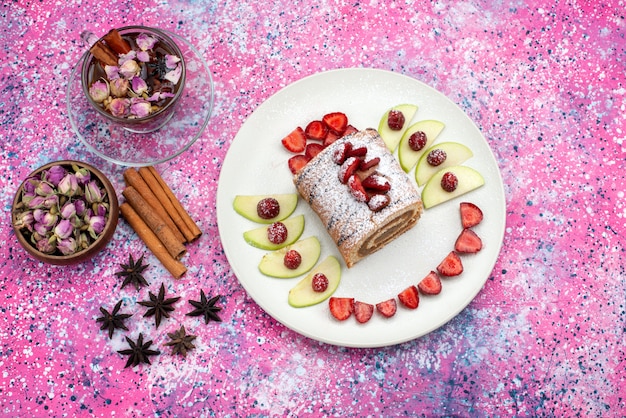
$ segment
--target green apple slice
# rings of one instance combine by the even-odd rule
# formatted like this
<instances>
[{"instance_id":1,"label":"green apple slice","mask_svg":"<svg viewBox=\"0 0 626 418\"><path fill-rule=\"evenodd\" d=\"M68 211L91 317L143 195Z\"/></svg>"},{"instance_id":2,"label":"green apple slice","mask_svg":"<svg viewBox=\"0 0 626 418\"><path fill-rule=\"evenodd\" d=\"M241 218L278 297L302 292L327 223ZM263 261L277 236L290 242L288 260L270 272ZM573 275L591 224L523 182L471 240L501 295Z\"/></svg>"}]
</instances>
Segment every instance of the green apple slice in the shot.
<instances>
[{"instance_id":1,"label":"green apple slice","mask_svg":"<svg viewBox=\"0 0 626 418\"><path fill-rule=\"evenodd\" d=\"M422 186L427 183L432 176L443 168L456 166L461 164L473 156L472 151L465 145L455 142L444 142L432 146L422 154L416 168L415 177L418 186ZM428 163L427 158L428 154L435 149L442 149L446 154L446 158L444 162L436 167Z\"/></svg>"},{"instance_id":2,"label":"green apple slice","mask_svg":"<svg viewBox=\"0 0 626 418\"><path fill-rule=\"evenodd\" d=\"M437 137L445 127L444 123L437 120L423 120L409 126L402 136L398 150L398 156L400 164L404 171L408 172L416 165L420 158L427 149L430 148ZM420 151L414 151L409 145L409 138L415 133L421 131L425 133L427 141L425 145Z\"/></svg>"},{"instance_id":3,"label":"green apple slice","mask_svg":"<svg viewBox=\"0 0 626 418\"><path fill-rule=\"evenodd\" d=\"M341 267L339 261L333 256L328 256L311 271L295 286L289 292L288 299L288 303L292 306L297 308L311 306L322 302L329 298L335 291L340 283L341 273ZM323 292L317 292L313 290L312 285L313 276L318 273L324 273L328 279L328 288Z\"/></svg>"},{"instance_id":4,"label":"green apple slice","mask_svg":"<svg viewBox=\"0 0 626 418\"><path fill-rule=\"evenodd\" d=\"M259 265L259 270L264 274L271 277L282 278L292 278L304 274L313 268L319 259L321 251L320 241L314 236L298 241L291 245L282 248L273 252L264 255ZM285 266L284 261L285 254L290 250L296 250L301 256L301 264L295 269L291 269Z\"/></svg>"},{"instance_id":5,"label":"green apple slice","mask_svg":"<svg viewBox=\"0 0 626 418\"><path fill-rule=\"evenodd\" d=\"M298 194L294 193L289 194L252 195L236 195L233 202L233 207L236 212L248 219L258 223L268 224L285 219L293 213L298 203ZM276 217L269 219L264 219L259 216L257 210L258 203L265 198L273 198L278 201L280 209L279 213Z\"/></svg>"},{"instance_id":6,"label":"green apple slice","mask_svg":"<svg viewBox=\"0 0 626 418\"><path fill-rule=\"evenodd\" d=\"M422 191L422 199L424 207L427 209L462 195L478 188L484 185L484 178L478 171L466 166L454 166L444 168L440 170L431 177ZM446 172L450 172L457 176L458 182L457 188L451 192L444 190L441 186L441 179Z\"/></svg>"},{"instance_id":7,"label":"green apple slice","mask_svg":"<svg viewBox=\"0 0 626 418\"><path fill-rule=\"evenodd\" d=\"M265 226L244 232L244 239L248 244L258 248L274 251L292 244L298 240L303 232L305 223L303 214L280 221L287 227L287 238L283 243L277 244L272 243L268 238L268 230L270 225Z\"/></svg>"},{"instance_id":8,"label":"green apple slice","mask_svg":"<svg viewBox=\"0 0 626 418\"><path fill-rule=\"evenodd\" d=\"M378 127L378 132L390 151L394 152L400 141L404 132L409 125L414 116L417 111L418 107L412 104L400 104L386 111L381 118ZM392 110L397 110L403 112L405 119L405 123L403 129L397 131L390 129L387 122L389 113Z\"/></svg>"}]
</instances>

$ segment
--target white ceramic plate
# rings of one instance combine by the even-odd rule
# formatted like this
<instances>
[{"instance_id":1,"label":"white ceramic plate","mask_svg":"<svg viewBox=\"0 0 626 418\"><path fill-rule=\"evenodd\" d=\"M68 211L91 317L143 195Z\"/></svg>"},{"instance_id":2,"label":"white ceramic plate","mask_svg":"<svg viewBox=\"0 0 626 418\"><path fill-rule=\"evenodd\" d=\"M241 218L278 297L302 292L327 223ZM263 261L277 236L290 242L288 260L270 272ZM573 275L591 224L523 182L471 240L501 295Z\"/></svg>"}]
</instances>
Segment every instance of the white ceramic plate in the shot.
<instances>
[{"instance_id":1,"label":"white ceramic plate","mask_svg":"<svg viewBox=\"0 0 626 418\"><path fill-rule=\"evenodd\" d=\"M498 166L486 141L476 126L460 108L440 93L415 79L392 72L372 69L342 69L317 74L297 81L278 92L257 108L240 129L227 154L220 175L217 198L217 214L220 237L226 254L234 273L251 297L271 316L294 331L319 341L341 346L358 347L380 347L408 341L424 335L442 326L467 306L481 289L491 273L499 254L505 229L505 198ZM342 280L334 296L350 297L373 304L394 297L409 285L416 284L450 252L461 229L459 206L460 201L472 201L484 211L484 221L473 229L482 237L484 248L479 254L462 256L465 270L459 277L443 279L443 289L440 295L420 298L419 307L414 311L399 306L395 317L387 319L376 313L368 323L360 324L352 317L340 323L330 315L327 302L307 308L292 308L287 301L288 291L301 279L277 279L264 276L258 271L258 263L266 252L248 245L242 237L244 231L260 226L235 213L231 205L237 194L267 194L296 192L287 163L290 154L282 147L280 140L298 125L304 127L310 120L319 119L327 112L340 111L346 113L351 124L360 129L377 126L380 118L387 109L400 103L412 103L420 106L413 121L436 118L447 125L436 141L459 141L470 147L475 155L464 164L479 170L485 178L485 186L470 193L425 211L417 226L382 249L348 269L342 261ZM322 246L321 260L332 254L341 260L339 252L314 212L301 198L294 214L304 214L306 222L303 238L313 235L320 239Z\"/></svg>"}]
</instances>

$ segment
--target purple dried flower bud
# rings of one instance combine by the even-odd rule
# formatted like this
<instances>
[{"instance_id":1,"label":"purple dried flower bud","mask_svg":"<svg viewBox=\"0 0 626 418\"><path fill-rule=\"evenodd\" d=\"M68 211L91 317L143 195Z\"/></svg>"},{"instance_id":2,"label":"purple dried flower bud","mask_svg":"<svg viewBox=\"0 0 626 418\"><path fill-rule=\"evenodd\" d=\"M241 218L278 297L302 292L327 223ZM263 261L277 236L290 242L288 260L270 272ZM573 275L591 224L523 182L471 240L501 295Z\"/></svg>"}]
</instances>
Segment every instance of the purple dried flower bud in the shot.
<instances>
[{"instance_id":1,"label":"purple dried flower bud","mask_svg":"<svg viewBox=\"0 0 626 418\"><path fill-rule=\"evenodd\" d=\"M31 212L33 216L34 221L37 222L43 222L44 217L48 212L40 208L37 208Z\"/></svg>"},{"instance_id":2,"label":"purple dried flower bud","mask_svg":"<svg viewBox=\"0 0 626 418\"><path fill-rule=\"evenodd\" d=\"M54 234L60 239L65 239L71 236L73 232L73 227L70 221L66 219L62 219L54 229Z\"/></svg>"},{"instance_id":3,"label":"purple dried flower bud","mask_svg":"<svg viewBox=\"0 0 626 418\"><path fill-rule=\"evenodd\" d=\"M131 79L135 76L139 75L139 74L141 70L139 66L136 61L132 60L128 60L122 64L119 70L120 74L125 78L130 80Z\"/></svg>"},{"instance_id":4,"label":"purple dried flower bud","mask_svg":"<svg viewBox=\"0 0 626 418\"><path fill-rule=\"evenodd\" d=\"M132 88L133 92L139 96L148 91L148 86L145 80L144 80L140 77L133 77L131 81Z\"/></svg>"},{"instance_id":5,"label":"purple dried flower bud","mask_svg":"<svg viewBox=\"0 0 626 418\"><path fill-rule=\"evenodd\" d=\"M166 73L164 77L164 79L165 79L172 82L173 84L177 84L182 74L182 67L178 64L175 69Z\"/></svg>"},{"instance_id":6,"label":"purple dried flower bud","mask_svg":"<svg viewBox=\"0 0 626 418\"><path fill-rule=\"evenodd\" d=\"M66 176L67 170L63 167L58 165L54 165L46 172L44 174L42 178L51 184L52 186L57 187L60 181Z\"/></svg>"},{"instance_id":7,"label":"purple dried flower bud","mask_svg":"<svg viewBox=\"0 0 626 418\"><path fill-rule=\"evenodd\" d=\"M124 65L126 62L134 60L136 57L136 52L135 50L131 50L126 54L122 54L119 56L118 63L120 67Z\"/></svg>"},{"instance_id":8,"label":"purple dried flower bud","mask_svg":"<svg viewBox=\"0 0 626 418\"><path fill-rule=\"evenodd\" d=\"M174 69L181 60L178 56L166 54L168 55L165 55L166 62L165 60L166 66L167 68Z\"/></svg>"},{"instance_id":9,"label":"purple dried flower bud","mask_svg":"<svg viewBox=\"0 0 626 418\"><path fill-rule=\"evenodd\" d=\"M50 240L46 238L41 238L36 241L37 250L43 253L49 254L53 253L56 249L55 242Z\"/></svg>"},{"instance_id":10,"label":"purple dried flower bud","mask_svg":"<svg viewBox=\"0 0 626 418\"><path fill-rule=\"evenodd\" d=\"M94 204L93 207L93 212L95 216L101 216L105 217L107 215L108 211L108 205L103 202L99 202L101 203Z\"/></svg>"},{"instance_id":11,"label":"purple dried flower bud","mask_svg":"<svg viewBox=\"0 0 626 418\"><path fill-rule=\"evenodd\" d=\"M89 88L89 94L93 101L97 103L101 103L110 96L109 85L104 81L98 80L92 84Z\"/></svg>"},{"instance_id":12,"label":"purple dried flower bud","mask_svg":"<svg viewBox=\"0 0 626 418\"><path fill-rule=\"evenodd\" d=\"M29 199L27 203L29 208L32 209L43 208L46 200L43 196L36 196Z\"/></svg>"},{"instance_id":13,"label":"purple dried flower bud","mask_svg":"<svg viewBox=\"0 0 626 418\"><path fill-rule=\"evenodd\" d=\"M143 51L149 50L153 48L156 44L158 40L158 39L155 38L146 34L147 33L142 33L137 36L136 41L137 44L139 48Z\"/></svg>"},{"instance_id":14,"label":"purple dried flower bud","mask_svg":"<svg viewBox=\"0 0 626 418\"><path fill-rule=\"evenodd\" d=\"M92 238L96 239L97 238L99 234L101 234L104 229L106 222L105 218L101 216L94 216L90 218L88 231L92 237Z\"/></svg>"},{"instance_id":15,"label":"purple dried flower bud","mask_svg":"<svg viewBox=\"0 0 626 418\"><path fill-rule=\"evenodd\" d=\"M116 97L124 97L127 95L129 87L129 82L127 79L117 78L119 79L112 80L110 84L111 94Z\"/></svg>"},{"instance_id":16,"label":"purple dried flower bud","mask_svg":"<svg viewBox=\"0 0 626 418\"><path fill-rule=\"evenodd\" d=\"M85 187L85 198L88 203L92 204L102 202L103 194L96 180L90 180Z\"/></svg>"},{"instance_id":17,"label":"purple dried flower bud","mask_svg":"<svg viewBox=\"0 0 626 418\"><path fill-rule=\"evenodd\" d=\"M59 196L55 194L49 196L44 199L43 207L53 210L55 210L56 206L59 204Z\"/></svg>"},{"instance_id":18,"label":"purple dried flower bud","mask_svg":"<svg viewBox=\"0 0 626 418\"><path fill-rule=\"evenodd\" d=\"M150 54L146 51L141 51L137 52L137 59L142 62L146 63L150 61Z\"/></svg>"},{"instance_id":19,"label":"purple dried flower bud","mask_svg":"<svg viewBox=\"0 0 626 418\"><path fill-rule=\"evenodd\" d=\"M68 237L68 238L58 240L57 245L57 249L64 255L69 255L75 253L77 249L77 244L76 240L72 237Z\"/></svg>"},{"instance_id":20,"label":"purple dried flower bud","mask_svg":"<svg viewBox=\"0 0 626 418\"><path fill-rule=\"evenodd\" d=\"M86 204L84 200L83 199L79 199L74 201L75 211L76 209L76 215L81 216L83 215L86 209Z\"/></svg>"},{"instance_id":21,"label":"purple dried flower bud","mask_svg":"<svg viewBox=\"0 0 626 418\"><path fill-rule=\"evenodd\" d=\"M107 79L111 81L119 78L119 67L117 66L113 66L105 65L104 69L106 74Z\"/></svg>"},{"instance_id":22,"label":"purple dried flower bud","mask_svg":"<svg viewBox=\"0 0 626 418\"><path fill-rule=\"evenodd\" d=\"M40 181L38 185L36 186L35 191L36 194L42 196L46 197L49 196L55 192L51 184L48 183L44 181Z\"/></svg>"},{"instance_id":23,"label":"purple dried flower bud","mask_svg":"<svg viewBox=\"0 0 626 418\"><path fill-rule=\"evenodd\" d=\"M41 219L41 224L45 226L50 230L55 226L58 220L58 216L49 212L45 212L42 218Z\"/></svg>"},{"instance_id":24,"label":"purple dried flower bud","mask_svg":"<svg viewBox=\"0 0 626 418\"><path fill-rule=\"evenodd\" d=\"M123 117L128 114L130 106L130 101L127 99L121 98L113 99L109 105L110 110L112 115L116 117Z\"/></svg>"},{"instance_id":25,"label":"purple dried flower bud","mask_svg":"<svg viewBox=\"0 0 626 418\"><path fill-rule=\"evenodd\" d=\"M151 112L151 105L148 101L141 99L135 99L131 102L130 113L140 118L148 116Z\"/></svg>"},{"instance_id":26,"label":"purple dried flower bud","mask_svg":"<svg viewBox=\"0 0 626 418\"><path fill-rule=\"evenodd\" d=\"M91 178L91 174L89 170L83 167L73 166L73 167L77 181L79 185L83 185L87 183Z\"/></svg>"},{"instance_id":27,"label":"purple dried flower bud","mask_svg":"<svg viewBox=\"0 0 626 418\"><path fill-rule=\"evenodd\" d=\"M69 173L59 182L58 189L60 193L67 196L71 196L75 195L79 188L77 180L75 174Z\"/></svg>"},{"instance_id":28,"label":"purple dried flower bud","mask_svg":"<svg viewBox=\"0 0 626 418\"><path fill-rule=\"evenodd\" d=\"M15 226L19 228L19 229L26 228L30 231L33 231L33 226L35 222L34 215L34 211L28 211L17 214L16 219Z\"/></svg>"},{"instance_id":29,"label":"purple dried flower bud","mask_svg":"<svg viewBox=\"0 0 626 418\"><path fill-rule=\"evenodd\" d=\"M51 228L41 223L35 223L33 226L33 230L41 236L45 236L50 232Z\"/></svg>"},{"instance_id":30,"label":"purple dried flower bud","mask_svg":"<svg viewBox=\"0 0 626 418\"><path fill-rule=\"evenodd\" d=\"M70 201L68 201L61 209L60 213L62 218L66 219L70 219L76 215L76 208L74 203Z\"/></svg>"}]
</instances>

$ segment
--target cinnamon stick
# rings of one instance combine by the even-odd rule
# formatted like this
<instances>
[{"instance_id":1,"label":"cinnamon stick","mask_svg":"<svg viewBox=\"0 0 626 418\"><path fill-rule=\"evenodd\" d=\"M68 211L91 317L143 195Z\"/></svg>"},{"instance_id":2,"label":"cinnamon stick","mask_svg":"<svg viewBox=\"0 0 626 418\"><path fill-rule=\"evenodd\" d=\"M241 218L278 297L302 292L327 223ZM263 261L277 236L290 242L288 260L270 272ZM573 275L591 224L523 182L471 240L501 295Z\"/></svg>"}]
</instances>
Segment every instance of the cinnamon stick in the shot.
<instances>
[{"instance_id":1,"label":"cinnamon stick","mask_svg":"<svg viewBox=\"0 0 626 418\"><path fill-rule=\"evenodd\" d=\"M192 241L200 237L202 232L195 222L184 208L181 203L167 184L158 172L155 167L149 165L148 169L160 185L164 192L168 197L172 204L175 208L184 222L192 233L193 237Z\"/></svg>"},{"instance_id":2,"label":"cinnamon stick","mask_svg":"<svg viewBox=\"0 0 626 418\"><path fill-rule=\"evenodd\" d=\"M147 246L149 250L153 253L166 269L171 273L174 278L179 279L186 273L187 269L181 262L173 258L158 238L134 210L129 203L125 202L120 205L121 214L124 218Z\"/></svg>"},{"instance_id":3,"label":"cinnamon stick","mask_svg":"<svg viewBox=\"0 0 626 418\"><path fill-rule=\"evenodd\" d=\"M186 239L173 221L164 207L148 185L140 175L136 169L132 168L129 168L124 171L123 175L127 186L133 186L146 201L156 212L161 217L181 243L185 243Z\"/></svg>"},{"instance_id":4,"label":"cinnamon stick","mask_svg":"<svg viewBox=\"0 0 626 418\"><path fill-rule=\"evenodd\" d=\"M121 37L117 29L112 29L102 38L107 44L110 48L118 54L126 54L131 51L131 47L127 41Z\"/></svg>"},{"instance_id":5,"label":"cinnamon stick","mask_svg":"<svg viewBox=\"0 0 626 418\"><path fill-rule=\"evenodd\" d=\"M106 45L100 42L96 42L90 49L90 53L102 63L105 65L114 66L118 66L118 56Z\"/></svg>"},{"instance_id":6,"label":"cinnamon stick","mask_svg":"<svg viewBox=\"0 0 626 418\"><path fill-rule=\"evenodd\" d=\"M186 248L177 238L161 217L157 214L133 186L127 186L122 193L126 200L167 249L171 256L178 260L182 258L186 253Z\"/></svg>"},{"instance_id":7,"label":"cinnamon stick","mask_svg":"<svg viewBox=\"0 0 626 418\"><path fill-rule=\"evenodd\" d=\"M165 192L158 181L154 176L151 170L147 167L141 167L138 171L141 176L162 204L169 215L188 242L193 240L196 238L187 225L182 219L179 213L172 203L169 197Z\"/></svg>"}]
</instances>

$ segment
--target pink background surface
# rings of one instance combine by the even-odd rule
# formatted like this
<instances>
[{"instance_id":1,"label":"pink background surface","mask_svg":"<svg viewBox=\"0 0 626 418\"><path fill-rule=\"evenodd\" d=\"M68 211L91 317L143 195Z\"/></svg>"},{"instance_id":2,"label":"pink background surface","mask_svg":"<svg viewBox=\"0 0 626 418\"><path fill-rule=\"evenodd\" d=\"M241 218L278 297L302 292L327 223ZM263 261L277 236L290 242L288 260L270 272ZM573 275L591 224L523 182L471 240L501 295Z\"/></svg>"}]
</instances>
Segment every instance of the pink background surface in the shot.
<instances>
[{"instance_id":1,"label":"pink background surface","mask_svg":"<svg viewBox=\"0 0 626 418\"><path fill-rule=\"evenodd\" d=\"M625 202L626 26L623 2L611 0L602 5L584 1L532 2L501 1L405 2L281 1L262 6L236 1L99 2L70 0L63 7L47 2L12 2L1 7L0 162L3 214L0 235L0 416L309 416L412 415L435 416L626 416L626 285L624 265ZM459 105L480 128L494 152L503 177L507 204L507 225L502 252L493 271L477 298L448 324L426 336L404 344L378 349L349 349L318 343L285 328L268 315L248 296L231 271L216 230L215 197L220 166L235 134L250 114L272 94L300 78L327 70L348 67L382 68L410 76L433 86ZM121 192L123 169L92 155L72 131L65 104L66 83L83 50L78 39L83 28L98 33L130 23L161 27L183 36L200 50L211 68L216 90L215 110L206 130L188 152L158 167L205 232L199 242L189 247L187 278L175 283L149 253L148 289L123 288L115 273L129 252L139 256L146 249L126 223L121 220L111 244L91 261L74 267L56 267L35 262L18 245L10 224L10 205L18 185L30 171L50 161L70 158L88 161L106 173ZM126 359L115 351L126 347L121 331L111 341L96 323L100 305L109 308L123 298L123 312L134 312L128 335L147 334L164 354L152 358L153 365L123 369ZM136 304L163 283L182 299L173 315L157 331ZM199 291L222 295L222 322L207 324L185 316L187 299L199 299ZM170 355L165 336L183 324L198 337L197 348L184 359Z\"/></svg>"}]
</instances>

